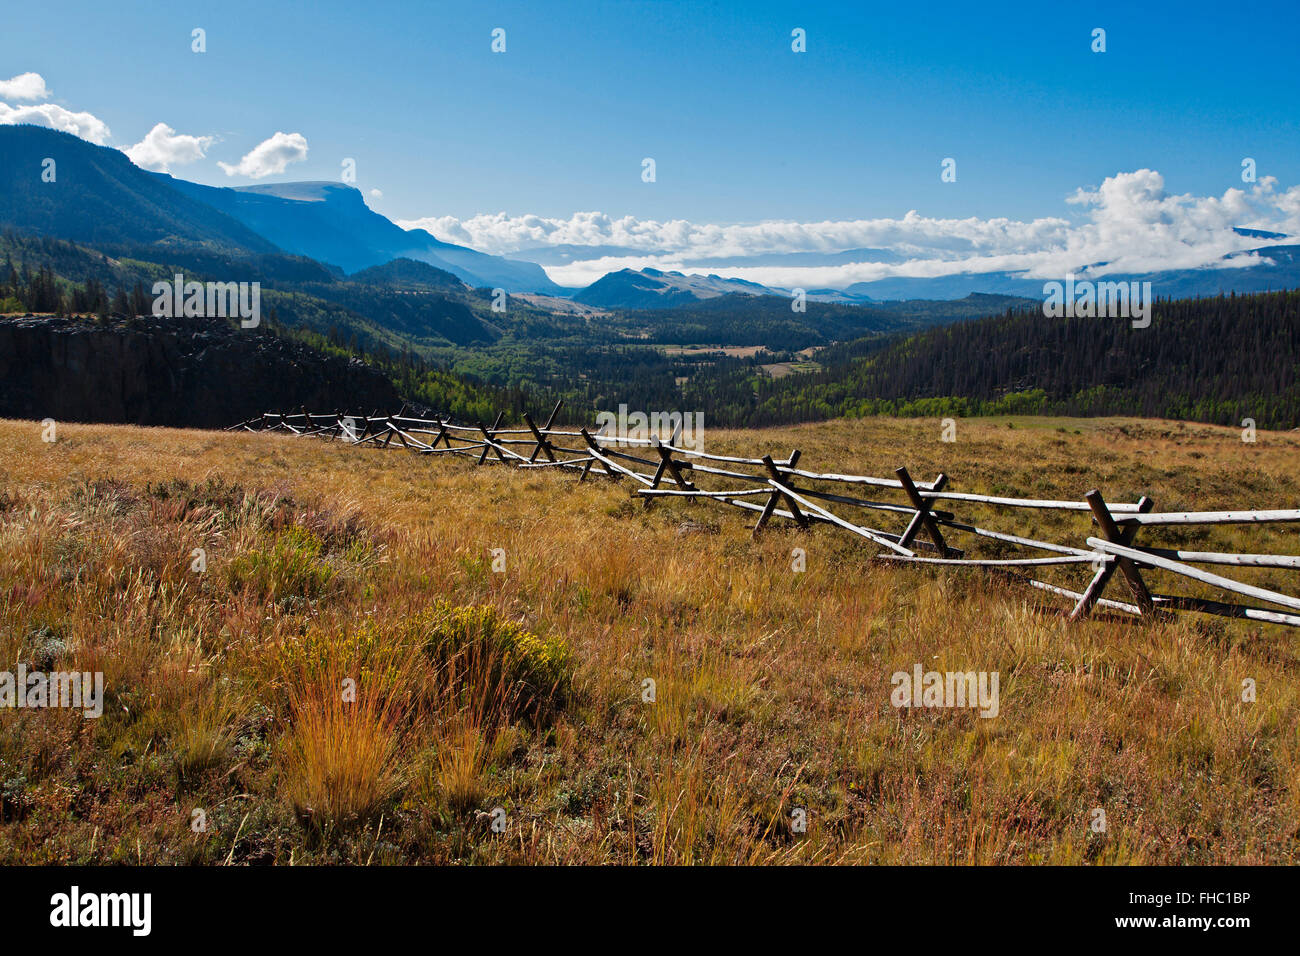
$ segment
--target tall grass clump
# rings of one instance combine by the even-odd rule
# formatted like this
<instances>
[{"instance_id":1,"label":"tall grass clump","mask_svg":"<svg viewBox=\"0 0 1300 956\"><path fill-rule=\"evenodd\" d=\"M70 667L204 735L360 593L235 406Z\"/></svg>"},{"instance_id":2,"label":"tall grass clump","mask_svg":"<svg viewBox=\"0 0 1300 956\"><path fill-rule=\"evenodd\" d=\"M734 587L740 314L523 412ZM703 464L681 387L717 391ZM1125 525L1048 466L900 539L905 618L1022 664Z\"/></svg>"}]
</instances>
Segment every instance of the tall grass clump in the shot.
<instances>
[{"instance_id":1,"label":"tall grass clump","mask_svg":"<svg viewBox=\"0 0 1300 956\"><path fill-rule=\"evenodd\" d=\"M381 639L380 627L369 623L353 630L312 632L279 648L278 661L287 727L283 738L285 758L281 789L301 822L319 830L367 821L380 812L405 786L413 733L424 708L422 659L399 642Z\"/></svg>"},{"instance_id":2,"label":"tall grass clump","mask_svg":"<svg viewBox=\"0 0 1300 956\"><path fill-rule=\"evenodd\" d=\"M277 535L269 548L253 550L236 556L228 566L227 576L231 591L248 591L271 603L279 603L287 598L313 599L322 595L335 575L335 569L323 556L323 541L313 532L295 525L289 527Z\"/></svg>"}]
</instances>

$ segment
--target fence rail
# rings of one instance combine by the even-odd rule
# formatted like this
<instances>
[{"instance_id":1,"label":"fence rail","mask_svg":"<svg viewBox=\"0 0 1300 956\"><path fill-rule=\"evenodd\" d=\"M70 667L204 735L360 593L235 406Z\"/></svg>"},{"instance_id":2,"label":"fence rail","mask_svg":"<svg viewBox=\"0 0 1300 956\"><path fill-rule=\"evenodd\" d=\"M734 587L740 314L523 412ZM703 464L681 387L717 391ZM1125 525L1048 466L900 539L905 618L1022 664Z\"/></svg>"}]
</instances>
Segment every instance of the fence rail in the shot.
<instances>
[{"instance_id":1,"label":"fence rail","mask_svg":"<svg viewBox=\"0 0 1300 956\"><path fill-rule=\"evenodd\" d=\"M799 449L782 458L721 456L679 445L680 425L668 440L592 434L587 428L553 428L562 404L558 403L540 427L526 412L521 427L502 428L502 414L489 426L407 416L405 406L396 415L293 412L269 412L226 429L277 432L428 455L452 454L475 459L478 465L496 464L521 468L557 468L577 471L579 482L595 477L631 481L647 505L664 497L716 503L759 513L752 532L757 537L775 517L804 528L827 523L880 546L876 558L897 562L990 569L1074 602L1070 619L1086 617L1098 607L1146 618L1184 610L1300 627L1299 598L1197 568L1196 564L1300 570L1300 556L1197 551L1136 545L1134 538L1144 528L1207 526L1226 524L1300 523L1300 509L1159 513L1148 496L1131 503L1110 503L1094 488L1081 501L1031 499L948 491L945 473L928 482L916 482L905 467L896 468L893 478L811 471L799 468ZM1098 533L1075 545L1046 541L959 521L952 512L933 508L937 501L972 503L995 509L1035 509L1089 514ZM1165 572L1285 610L1231 604L1194 596L1153 594L1142 575L1143 568ZM974 558L947 543L946 530L1052 555ZM1030 578L1019 569L1090 564L1093 574L1082 591ZM877 501L815 487L808 484L873 488L887 494L901 493L902 501ZM864 523L869 513L908 519L901 533ZM1113 600L1102 595L1117 570L1132 600ZM695 478L720 479L742 487L698 488ZM831 503L867 513L852 520L829 509Z\"/></svg>"}]
</instances>

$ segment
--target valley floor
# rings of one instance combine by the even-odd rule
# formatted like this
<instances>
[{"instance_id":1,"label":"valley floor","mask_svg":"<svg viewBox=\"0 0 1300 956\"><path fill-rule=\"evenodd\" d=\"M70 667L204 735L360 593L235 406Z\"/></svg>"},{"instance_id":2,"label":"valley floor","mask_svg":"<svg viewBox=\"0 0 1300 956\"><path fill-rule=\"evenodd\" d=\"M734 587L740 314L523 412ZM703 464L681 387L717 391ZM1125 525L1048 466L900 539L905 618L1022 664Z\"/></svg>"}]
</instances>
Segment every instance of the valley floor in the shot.
<instances>
[{"instance_id":1,"label":"valley floor","mask_svg":"<svg viewBox=\"0 0 1300 956\"><path fill-rule=\"evenodd\" d=\"M29 863L1296 863L1300 846L1300 630L1189 615L1148 623L1106 618L1068 623L1069 604L993 576L874 563L860 541L827 526L806 533L774 526L752 541L752 514L710 505L666 502L647 509L621 484L547 470L519 471L281 436L62 424L49 444L38 422L0 421L0 653L6 669L103 671L106 697L101 718L52 709L0 709L0 863ZM1151 494L1160 510L1288 507L1300 500L1300 435L1262 432L1248 445L1238 430L1138 420L958 420L956 442L941 443L938 421L871 419L705 436L710 453L782 456L799 447L802 468L889 476L899 464L927 480L943 470L956 490L1077 499L1096 486L1113 502ZM997 672L1000 712L989 720L968 709L895 709L891 674L923 670ZM1208 530L1163 541L1215 549L1299 554L1296 530L1273 526ZM1083 517L976 517L996 528L1059 540L1091 534ZM1251 578L1296 594L1294 572L1272 571ZM806 571L794 571L793 549L806 550Z\"/></svg>"}]
</instances>

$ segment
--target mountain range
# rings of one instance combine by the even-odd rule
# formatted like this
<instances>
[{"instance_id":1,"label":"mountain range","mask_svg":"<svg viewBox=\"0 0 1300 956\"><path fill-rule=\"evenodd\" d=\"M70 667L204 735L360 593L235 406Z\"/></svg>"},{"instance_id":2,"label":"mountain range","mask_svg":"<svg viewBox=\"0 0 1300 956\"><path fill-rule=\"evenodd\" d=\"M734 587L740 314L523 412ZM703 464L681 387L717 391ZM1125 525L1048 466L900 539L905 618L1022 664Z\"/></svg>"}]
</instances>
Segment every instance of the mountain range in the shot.
<instances>
[{"instance_id":1,"label":"mountain range","mask_svg":"<svg viewBox=\"0 0 1300 956\"><path fill-rule=\"evenodd\" d=\"M374 408L398 397L470 421L562 400L577 412L616 406L704 409L716 423L771 424L877 411L915 413L984 408L1074 414L1153 414L1226 422L1256 408L1259 422L1295 421L1294 358L1295 294L1191 298L1221 291L1300 287L1300 249L1278 234L1240 230L1258 251L1234 255L1222 269L1173 270L1131 278L1153 282L1158 327L1188 329L1172 372L1168 336L1136 333L1127 322L1110 323L1083 348L1092 320L1043 321L1042 281L1011 273L886 280L838 289L810 289L805 309L792 308L789 292L711 271L703 276L651 268L615 270L579 291L555 288L537 265L445 243L424 230L406 230L370 210L357 190L341 183L293 183L235 189L204 186L138 169L122 153L42 128L0 125L0 314L1 341L0 414L36 415L52 407L69 419L216 425L241 401L304 395L329 407L363 394ZM151 286L180 272L194 280L260 282L263 331L250 337L219 319L175 322L150 316Z\"/></svg>"},{"instance_id":2,"label":"mountain range","mask_svg":"<svg viewBox=\"0 0 1300 956\"><path fill-rule=\"evenodd\" d=\"M404 229L368 207L360 191L342 182L302 182L236 187L213 187L138 168L119 150L97 146L66 133L29 125L0 126L0 228L87 243L134 255L141 249L307 258L340 277L403 260L423 263L470 286L545 297L529 300L543 310L560 296L588 309L615 310L677 309L731 295L789 297L792 291L718 274L696 275L650 268L614 270L581 290L564 289L549 278L541 265L633 252L619 247L546 247L515 253L519 258L492 255L441 240L422 229ZM1105 276L1110 281L1150 281L1156 296L1170 298L1300 287L1300 245L1266 244L1225 258L1220 267ZM927 277L894 276L837 289L810 289L811 301L847 305L906 300L961 300L973 293L1042 299L1044 281L1008 271ZM857 249L828 254L798 253L706 260L711 267L899 261L889 250ZM1239 228L1239 234L1270 244L1288 238L1274 233Z\"/></svg>"},{"instance_id":3,"label":"mountain range","mask_svg":"<svg viewBox=\"0 0 1300 956\"><path fill-rule=\"evenodd\" d=\"M359 190L341 183L315 182L232 188L207 186L140 169L117 149L97 146L66 133L29 125L0 126L0 226L21 233L56 237L79 242L134 248L192 246L246 254L283 253L306 256L347 274L402 258L423 261L476 287L504 288L509 292L553 292L560 290L539 265L490 255L439 240L423 230L405 230L368 208Z\"/></svg>"}]
</instances>

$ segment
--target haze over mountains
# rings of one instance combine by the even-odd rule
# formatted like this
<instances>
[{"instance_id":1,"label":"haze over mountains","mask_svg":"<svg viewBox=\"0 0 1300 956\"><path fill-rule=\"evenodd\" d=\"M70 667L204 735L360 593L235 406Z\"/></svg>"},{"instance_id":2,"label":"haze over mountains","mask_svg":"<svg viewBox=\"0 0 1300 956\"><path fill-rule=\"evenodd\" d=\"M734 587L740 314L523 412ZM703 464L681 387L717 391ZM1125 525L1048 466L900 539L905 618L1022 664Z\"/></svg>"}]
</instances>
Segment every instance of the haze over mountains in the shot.
<instances>
[{"instance_id":1,"label":"haze over mountains","mask_svg":"<svg viewBox=\"0 0 1300 956\"><path fill-rule=\"evenodd\" d=\"M163 174L149 173L178 191L218 209L263 236L283 250L337 266L349 273L400 258L417 259L453 274L474 286L501 287L511 291L548 292L560 290L538 265L485 254L439 240L423 230L404 230L369 208L359 190L343 183L321 182L288 183L231 188L203 186Z\"/></svg>"}]
</instances>

